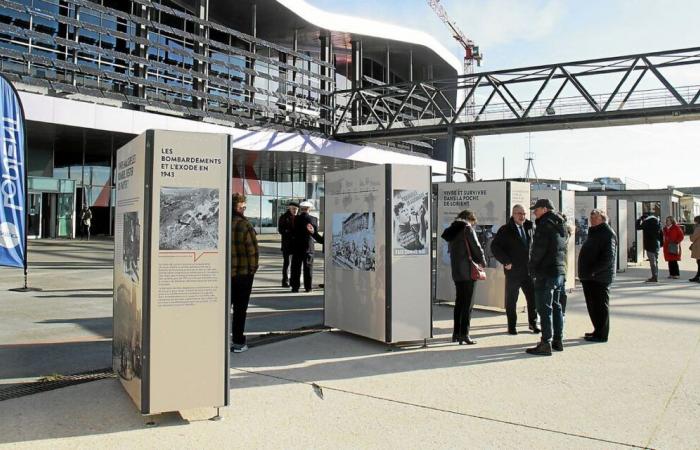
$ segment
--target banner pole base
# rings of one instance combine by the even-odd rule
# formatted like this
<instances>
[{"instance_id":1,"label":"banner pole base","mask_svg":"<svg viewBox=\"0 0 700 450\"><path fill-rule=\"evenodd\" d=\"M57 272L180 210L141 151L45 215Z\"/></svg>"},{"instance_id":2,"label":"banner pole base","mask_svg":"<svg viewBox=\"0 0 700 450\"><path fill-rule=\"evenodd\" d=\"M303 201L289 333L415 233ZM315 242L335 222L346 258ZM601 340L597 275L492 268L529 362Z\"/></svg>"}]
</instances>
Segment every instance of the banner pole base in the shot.
<instances>
[{"instance_id":1,"label":"banner pole base","mask_svg":"<svg viewBox=\"0 0 700 450\"><path fill-rule=\"evenodd\" d=\"M38 288L25 286L25 287L18 288L14 288L8 289L9 291L18 292L29 292L42 291L42 288Z\"/></svg>"}]
</instances>

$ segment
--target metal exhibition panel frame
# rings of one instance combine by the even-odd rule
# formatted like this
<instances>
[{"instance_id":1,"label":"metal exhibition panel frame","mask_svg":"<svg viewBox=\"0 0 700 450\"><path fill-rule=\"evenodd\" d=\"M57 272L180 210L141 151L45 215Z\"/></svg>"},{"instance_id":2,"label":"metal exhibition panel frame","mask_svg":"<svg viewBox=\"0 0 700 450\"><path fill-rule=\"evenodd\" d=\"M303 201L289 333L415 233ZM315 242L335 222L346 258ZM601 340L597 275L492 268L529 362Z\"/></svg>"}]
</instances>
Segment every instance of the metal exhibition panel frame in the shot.
<instances>
[{"instance_id":1,"label":"metal exhibition panel frame","mask_svg":"<svg viewBox=\"0 0 700 450\"><path fill-rule=\"evenodd\" d=\"M325 173L325 256L324 325L388 343L420 340L432 337L430 214L431 167L400 165L379 165L356 169Z\"/></svg>"},{"instance_id":2,"label":"metal exhibition panel frame","mask_svg":"<svg viewBox=\"0 0 700 450\"><path fill-rule=\"evenodd\" d=\"M607 211L609 219L609 224L615 232L617 236L616 272L624 272L627 268L627 256L628 252L627 245L627 200L610 199L607 203L608 207Z\"/></svg>"},{"instance_id":3,"label":"metal exhibition panel frame","mask_svg":"<svg viewBox=\"0 0 700 450\"><path fill-rule=\"evenodd\" d=\"M527 208L530 203L530 183L503 181L492 182L454 183L438 183L438 196L436 232L437 236L437 274L436 299L443 301L455 301L455 287L451 275L450 257L447 243L440 237L444 229L452 223L459 212L468 209L474 212L477 218L476 232L485 254L487 279L476 283L474 303L477 306L505 309L505 276L502 266L491 253L490 244L498 229L510 219L512 205L520 204Z\"/></svg>"},{"instance_id":4,"label":"metal exhibition panel frame","mask_svg":"<svg viewBox=\"0 0 700 450\"><path fill-rule=\"evenodd\" d=\"M633 205L634 208L632 217L629 217L629 210L628 213L628 232L633 239L635 246L634 244L633 262L638 264L644 262L643 230L636 230L636 221L643 216L643 207L642 202L634 202Z\"/></svg>"},{"instance_id":5,"label":"metal exhibition panel frame","mask_svg":"<svg viewBox=\"0 0 700 450\"><path fill-rule=\"evenodd\" d=\"M543 198L551 201L557 212L563 213L567 219L567 223L573 232L568 241L567 250L567 271L566 275L567 287L571 288L575 287L577 258L575 232L576 227L575 218L575 191L552 189L540 189L542 190L533 189L531 192L531 206L539 199ZM534 214L531 219L534 223Z\"/></svg>"},{"instance_id":6,"label":"metal exhibition panel frame","mask_svg":"<svg viewBox=\"0 0 700 450\"><path fill-rule=\"evenodd\" d=\"M228 135L148 130L117 151L114 283L114 324L113 367L125 388L141 413L149 414L203 407L218 407L229 405L229 363L230 215L231 163L229 139Z\"/></svg>"}]
</instances>

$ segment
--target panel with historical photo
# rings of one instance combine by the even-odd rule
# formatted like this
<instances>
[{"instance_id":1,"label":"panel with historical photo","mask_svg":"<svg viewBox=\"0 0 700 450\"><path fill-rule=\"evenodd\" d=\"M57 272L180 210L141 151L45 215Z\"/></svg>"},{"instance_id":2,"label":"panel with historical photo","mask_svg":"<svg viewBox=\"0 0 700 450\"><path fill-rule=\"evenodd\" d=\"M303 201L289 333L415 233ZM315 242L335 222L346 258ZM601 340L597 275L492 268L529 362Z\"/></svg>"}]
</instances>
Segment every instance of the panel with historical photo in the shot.
<instances>
[{"instance_id":1,"label":"panel with historical photo","mask_svg":"<svg viewBox=\"0 0 700 450\"><path fill-rule=\"evenodd\" d=\"M160 227L159 250L214 250L218 247L219 215L219 190L209 188L164 187L160 188Z\"/></svg>"},{"instance_id":2,"label":"panel with historical photo","mask_svg":"<svg viewBox=\"0 0 700 450\"><path fill-rule=\"evenodd\" d=\"M475 230L479 243L482 248L486 265L484 267L493 268L498 268L498 262L493 254L491 250L491 244L499 227L494 225L486 225L478 224L475 226Z\"/></svg>"},{"instance_id":3,"label":"panel with historical photo","mask_svg":"<svg viewBox=\"0 0 700 450\"><path fill-rule=\"evenodd\" d=\"M427 214L428 210L428 192L413 190L393 190L393 252L395 256L408 255L423 255L427 254L429 230L429 226Z\"/></svg>"},{"instance_id":4,"label":"panel with historical photo","mask_svg":"<svg viewBox=\"0 0 700 450\"><path fill-rule=\"evenodd\" d=\"M365 212L363 213L334 213L332 219L332 261L334 266L346 269L364 271L375 271L376 265L375 230L375 212Z\"/></svg>"},{"instance_id":5,"label":"panel with historical photo","mask_svg":"<svg viewBox=\"0 0 700 450\"><path fill-rule=\"evenodd\" d=\"M113 366L116 370L118 376L125 381L141 380L142 374L142 333L141 308L138 290L141 288L134 284L128 285L120 283L116 290L114 306L114 315L113 362Z\"/></svg>"},{"instance_id":6,"label":"panel with historical photo","mask_svg":"<svg viewBox=\"0 0 700 450\"><path fill-rule=\"evenodd\" d=\"M141 247L140 238L140 230L141 226L137 212L127 212L123 214L122 249L123 272L130 278L133 283L139 283L139 274L140 252Z\"/></svg>"}]
</instances>

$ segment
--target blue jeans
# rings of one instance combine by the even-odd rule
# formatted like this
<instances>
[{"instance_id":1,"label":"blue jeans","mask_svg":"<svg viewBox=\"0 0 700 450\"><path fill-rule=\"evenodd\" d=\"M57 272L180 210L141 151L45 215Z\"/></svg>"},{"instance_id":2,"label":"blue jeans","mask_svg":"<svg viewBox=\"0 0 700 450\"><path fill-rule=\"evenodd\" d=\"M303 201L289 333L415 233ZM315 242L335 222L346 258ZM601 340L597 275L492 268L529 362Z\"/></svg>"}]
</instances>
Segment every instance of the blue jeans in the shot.
<instances>
[{"instance_id":1,"label":"blue jeans","mask_svg":"<svg viewBox=\"0 0 700 450\"><path fill-rule=\"evenodd\" d=\"M541 324L540 324L542 335L541 337L543 341L562 340L563 336L564 319L563 314L562 307L560 302L561 288L564 284L564 275L552 277L538 277L535 281L535 299L537 312L539 313Z\"/></svg>"}]
</instances>

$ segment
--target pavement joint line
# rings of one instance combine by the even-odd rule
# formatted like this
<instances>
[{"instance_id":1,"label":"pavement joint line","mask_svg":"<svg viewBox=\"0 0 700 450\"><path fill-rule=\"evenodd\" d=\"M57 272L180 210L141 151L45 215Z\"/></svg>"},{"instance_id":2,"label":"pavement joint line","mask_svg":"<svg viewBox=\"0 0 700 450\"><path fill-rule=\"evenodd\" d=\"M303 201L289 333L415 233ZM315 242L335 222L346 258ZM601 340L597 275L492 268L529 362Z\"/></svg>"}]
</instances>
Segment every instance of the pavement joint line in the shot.
<instances>
[{"instance_id":1,"label":"pavement joint line","mask_svg":"<svg viewBox=\"0 0 700 450\"><path fill-rule=\"evenodd\" d=\"M700 333L699 335L694 350L690 354L686 362L686 364L679 377L671 393L667 399L662 410L657 419L656 424L647 442L647 446L649 447L659 431L663 417L664 417L669 407L671 402L676 395L678 389L686 375L689 369L690 363L694 355L700 347Z\"/></svg>"},{"instance_id":2,"label":"pavement joint line","mask_svg":"<svg viewBox=\"0 0 700 450\"><path fill-rule=\"evenodd\" d=\"M651 447L617 441L574 433L542 427L479 415L446 409L400 400L369 394L356 392L344 389L327 386L314 382L293 379L235 367L231 367L231 369L246 373L309 386L316 390L320 389L338 392L361 397L423 409L431 411L455 415L524 428L540 431L569 436L599 442L634 448L649 450Z\"/></svg>"},{"instance_id":3,"label":"pavement joint line","mask_svg":"<svg viewBox=\"0 0 700 450\"><path fill-rule=\"evenodd\" d=\"M6 344L0 344L0 349L8 349L31 346L40 345L66 344L79 343L84 343L103 342L112 341L112 337L97 337L92 339L88 338L72 339L63 340L39 341L35 341L22 343Z\"/></svg>"}]
</instances>

